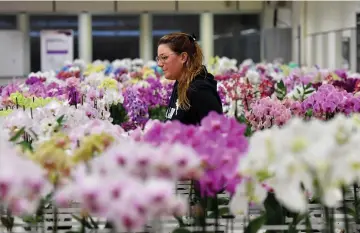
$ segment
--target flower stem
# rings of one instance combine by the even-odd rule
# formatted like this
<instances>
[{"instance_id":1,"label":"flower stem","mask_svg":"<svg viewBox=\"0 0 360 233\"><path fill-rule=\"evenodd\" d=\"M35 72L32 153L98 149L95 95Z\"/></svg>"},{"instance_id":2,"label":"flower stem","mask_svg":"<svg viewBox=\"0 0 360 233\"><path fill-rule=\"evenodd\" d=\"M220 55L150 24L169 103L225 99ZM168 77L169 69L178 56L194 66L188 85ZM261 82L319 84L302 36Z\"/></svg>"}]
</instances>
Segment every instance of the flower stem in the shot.
<instances>
[{"instance_id":1,"label":"flower stem","mask_svg":"<svg viewBox=\"0 0 360 233\"><path fill-rule=\"evenodd\" d=\"M358 188L357 184L356 183L353 185L354 197L355 213L355 221L357 225L359 222L358 204L357 188Z\"/></svg>"},{"instance_id":2,"label":"flower stem","mask_svg":"<svg viewBox=\"0 0 360 233\"><path fill-rule=\"evenodd\" d=\"M217 194L215 194L214 201L215 207L215 211L214 209L215 213L214 213L215 215L215 232L218 233L219 221L219 208Z\"/></svg>"},{"instance_id":3,"label":"flower stem","mask_svg":"<svg viewBox=\"0 0 360 233\"><path fill-rule=\"evenodd\" d=\"M330 231L331 233L335 233L334 218L335 214L334 216L334 208L331 208L330 211Z\"/></svg>"},{"instance_id":4,"label":"flower stem","mask_svg":"<svg viewBox=\"0 0 360 233\"><path fill-rule=\"evenodd\" d=\"M345 187L342 187L342 194L343 196L342 203L344 211L345 228L345 232L349 232L349 225L347 211L346 201L345 199L346 191Z\"/></svg>"},{"instance_id":5,"label":"flower stem","mask_svg":"<svg viewBox=\"0 0 360 233\"><path fill-rule=\"evenodd\" d=\"M81 220L81 228L80 233L85 233L85 220L86 222L84 215Z\"/></svg>"},{"instance_id":6,"label":"flower stem","mask_svg":"<svg viewBox=\"0 0 360 233\"><path fill-rule=\"evenodd\" d=\"M193 202L192 198L193 196L194 186L194 182L195 181L191 180L190 185L189 195L188 200L189 198L189 203L190 217L193 217L192 210L193 203L191 202Z\"/></svg>"},{"instance_id":7,"label":"flower stem","mask_svg":"<svg viewBox=\"0 0 360 233\"><path fill-rule=\"evenodd\" d=\"M306 229L306 233L311 233L312 231L313 233L312 228L310 220L310 214L308 213L305 219Z\"/></svg>"},{"instance_id":8,"label":"flower stem","mask_svg":"<svg viewBox=\"0 0 360 233\"><path fill-rule=\"evenodd\" d=\"M324 209L325 221L326 219L325 224L326 224L325 226L324 233L330 233L330 216L328 207L325 206Z\"/></svg>"},{"instance_id":9,"label":"flower stem","mask_svg":"<svg viewBox=\"0 0 360 233\"><path fill-rule=\"evenodd\" d=\"M200 205L202 209L201 223L202 227L202 231L205 233L206 233L206 229L207 225L206 221L207 205L208 199L207 201L207 197L205 194L205 196L201 198L201 205Z\"/></svg>"},{"instance_id":10,"label":"flower stem","mask_svg":"<svg viewBox=\"0 0 360 233\"><path fill-rule=\"evenodd\" d=\"M53 233L57 233L58 221L58 210L55 204L53 202L53 219L54 217L53 222ZM58 185L58 177L56 177L54 183L54 192L56 192Z\"/></svg>"},{"instance_id":11,"label":"flower stem","mask_svg":"<svg viewBox=\"0 0 360 233\"><path fill-rule=\"evenodd\" d=\"M54 217L53 222L53 233L56 233L57 231L57 227L58 223L57 225L58 217L58 211L56 206L54 204L53 206L53 219Z\"/></svg>"}]
</instances>

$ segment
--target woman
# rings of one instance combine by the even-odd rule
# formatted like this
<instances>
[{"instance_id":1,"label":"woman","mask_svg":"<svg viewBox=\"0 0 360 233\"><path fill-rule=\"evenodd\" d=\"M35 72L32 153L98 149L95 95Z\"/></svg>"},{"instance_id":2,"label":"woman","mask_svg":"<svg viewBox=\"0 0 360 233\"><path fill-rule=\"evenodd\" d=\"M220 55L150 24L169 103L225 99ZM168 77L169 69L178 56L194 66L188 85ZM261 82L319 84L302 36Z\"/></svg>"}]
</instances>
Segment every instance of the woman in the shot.
<instances>
[{"instance_id":1,"label":"woman","mask_svg":"<svg viewBox=\"0 0 360 233\"><path fill-rule=\"evenodd\" d=\"M217 91L217 84L213 75L207 72L206 67L202 65L203 61L203 56L201 48L196 41L196 37L183 33L172 33L162 37L158 43L158 55L156 59L163 71L166 79L172 80L176 80L172 93L166 114L167 120L177 120L184 124L199 125L202 119L207 116L209 112L214 111L221 114L223 112L220 98ZM191 201L192 209L192 215L203 215L201 204ZM198 185L196 181L194 189L198 189Z\"/></svg>"},{"instance_id":2,"label":"woman","mask_svg":"<svg viewBox=\"0 0 360 233\"><path fill-rule=\"evenodd\" d=\"M202 65L203 61L203 56L201 48L196 41L196 37L183 33L172 33L162 37L159 41L158 46L158 55L156 58L158 64L162 69L166 78L170 80L176 80L166 114L167 120L177 120L184 124L189 124L198 125L201 121L209 112L214 111L222 114L222 107L220 98L217 91L217 83L214 79L213 75L207 72L206 67Z\"/></svg>"}]
</instances>

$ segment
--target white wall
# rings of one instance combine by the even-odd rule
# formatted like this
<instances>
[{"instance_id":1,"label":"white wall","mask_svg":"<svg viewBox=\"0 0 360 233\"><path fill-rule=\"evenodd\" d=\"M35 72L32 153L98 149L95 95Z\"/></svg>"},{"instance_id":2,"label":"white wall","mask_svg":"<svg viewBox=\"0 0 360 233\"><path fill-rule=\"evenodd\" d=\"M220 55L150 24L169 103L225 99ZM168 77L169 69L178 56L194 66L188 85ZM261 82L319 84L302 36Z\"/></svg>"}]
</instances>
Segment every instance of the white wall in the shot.
<instances>
[{"instance_id":1,"label":"white wall","mask_svg":"<svg viewBox=\"0 0 360 233\"><path fill-rule=\"evenodd\" d=\"M0 12L12 13L25 12L31 12L42 13L46 12L50 13L57 12L61 13L64 12L69 13L74 12L78 13L84 11L88 11L94 13L109 13L120 12L125 13L150 11L151 12L185 12L194 11L199 12L203 11L222 12L260 12L262 8L262 1L244 1L240 0L226 1L204 1L180 0L176 2L175 0L141 1L136 0L134 1L123 0L111 1L106 0L90 1L81 1L57 0L55 1L0 1Z\"/></svg>"},{"instance_id":2,"label":"white wall","mask_svg":"<svg viewBox=\"0 0 360 233\"><path fill-rule=\"evenodd\" d=\"M292 13L290 8L281 8L279 9L278 10L278 20L277 27L280 28L290 28L292 25ZM270 7L265 7L263 11L263 25L262 23L263 28L273 28L273 22L274 12L274 8Z\"/></svg>"},{"instance_id":3,"label":"white wall","mask_svg":"<svg viewBox=\"0 0 360 233\"><path fill-rule=\"evenodd\" d=\"M325 31L337 30L345 28L350 28L356 26L355 18L356 12L360 12L360 1L329 1L325 2L321 1L309 1L307 5L308 15L308 33L327 32Z\"/></svg>"},{"instance_id":4,"label":"white wall","mask_svg":"<svg viewBox=\"0 0 360 233\"><path fill-rule=\"evenodd\" d=\"M1 43L0 50L0 54L3 54L0 57L0 65L1 63L0 72L0 78L5 77L22 77L24 74L24 36L22 32L17 30L0 30L0 39Z\"/></svg>"},{"instance_id":5,"label":"white wall","mask_svg":"<svg viewBox=\"0 0 360 233\"><path fill-rule=\"evenodd\" d=\"M350 63L352 64L351 69L355 71L356 55L355 53L356 49L355 42L356 38L355 34L356 20L356 13L360 11L360 1L306 1L306 3L298 1L294 4L292 9L293 11L294 27L302 23L304 42L300 52L304 55L302 62L308 65L314 65L316 64L328 68L338 68L344 65L343 64L341 49L341 45L343 37L349 37L351 42L351 56ZM294 38L298 37L296 30L294 29ZM294 46L293 52L295 55L298 51ZM306 6L302 9L300 8L304 5ZM301 17L296 17L295 15L299 15Z\"/></svg>"}]
</instances>

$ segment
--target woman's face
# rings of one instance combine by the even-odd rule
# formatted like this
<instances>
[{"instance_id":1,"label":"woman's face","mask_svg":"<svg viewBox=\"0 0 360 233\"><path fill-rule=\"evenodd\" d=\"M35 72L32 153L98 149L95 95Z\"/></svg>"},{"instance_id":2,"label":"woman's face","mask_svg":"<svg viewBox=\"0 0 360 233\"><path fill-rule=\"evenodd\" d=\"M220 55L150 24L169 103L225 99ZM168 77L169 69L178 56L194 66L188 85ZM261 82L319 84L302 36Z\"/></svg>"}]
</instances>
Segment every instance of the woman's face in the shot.
<instances>
[{"instance_id":1,"label":"woman's face","mask_svg":"<svg viewBox=\"0 0 360 233\"><path fill-rule=\"evenodd\" d=\"M183 53L179 55L178 54L171 50L169 46L165 44L161 44L158 47L157 55L158 53L157 59L158 67L159 65L162 69L164 73L166 79L173 80L178 80L181 76L182 71L187 57L186 53Z\"/></svg>"}]
</instances>

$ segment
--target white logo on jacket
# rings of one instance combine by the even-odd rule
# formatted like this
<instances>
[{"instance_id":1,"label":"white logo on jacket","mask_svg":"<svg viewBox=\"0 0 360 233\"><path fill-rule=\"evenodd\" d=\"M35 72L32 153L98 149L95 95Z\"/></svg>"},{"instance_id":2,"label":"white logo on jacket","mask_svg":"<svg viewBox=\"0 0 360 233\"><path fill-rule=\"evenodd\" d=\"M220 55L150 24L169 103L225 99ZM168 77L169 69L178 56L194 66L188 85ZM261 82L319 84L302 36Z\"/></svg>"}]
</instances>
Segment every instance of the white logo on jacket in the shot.
<instances>
[{"instance_id":1,"label":"white logo on jacket","mask_svg":"<svg viewBox=\"0 0 360 233\"><path fill-rule=\"evenodd\" d=\"M172 119L172 118L175 112L175 116L177 115L179 107L179 102L177 99L176 104L176 108L169 108L167 109L165 117L168 119Z\"/></svg>"},{"instance_id":2,"label":"white logo on jacket","mask_svg":"<svg viewBox=\"0 0 360 233\"><path fill-rule=\"evenodd\" d=\"M172 119L173 116L176 110L175 108L168 108L166 112L165 118L166 117L168 119Z\"/></svg>"}]
</instances>

